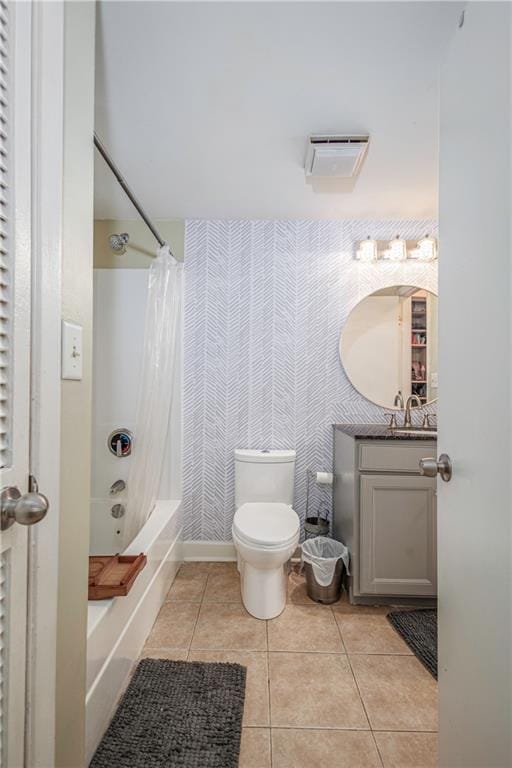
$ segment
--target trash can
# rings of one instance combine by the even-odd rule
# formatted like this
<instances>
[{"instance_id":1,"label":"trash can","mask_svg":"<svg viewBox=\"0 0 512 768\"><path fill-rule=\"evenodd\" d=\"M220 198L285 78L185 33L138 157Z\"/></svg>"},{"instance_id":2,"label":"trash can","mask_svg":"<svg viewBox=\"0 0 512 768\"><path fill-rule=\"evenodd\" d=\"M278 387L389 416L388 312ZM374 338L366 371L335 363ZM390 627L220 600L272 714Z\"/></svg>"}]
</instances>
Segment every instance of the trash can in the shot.
<instances>
[{"instance_id":1,"label":"trash can","mask_svg":"<svg viewBox=\"0 0 512 768\"><path fill-rule=\"evenodd\" d=\"M325 604L336 602L339 598L341 591L343 574L345 569L349 574L349 556L347 547L340 542L330 538L320 536L306 541L302 544L302 560L305 569L306 585L307 594L312 600Z\"/></svg>"}]
</instances>

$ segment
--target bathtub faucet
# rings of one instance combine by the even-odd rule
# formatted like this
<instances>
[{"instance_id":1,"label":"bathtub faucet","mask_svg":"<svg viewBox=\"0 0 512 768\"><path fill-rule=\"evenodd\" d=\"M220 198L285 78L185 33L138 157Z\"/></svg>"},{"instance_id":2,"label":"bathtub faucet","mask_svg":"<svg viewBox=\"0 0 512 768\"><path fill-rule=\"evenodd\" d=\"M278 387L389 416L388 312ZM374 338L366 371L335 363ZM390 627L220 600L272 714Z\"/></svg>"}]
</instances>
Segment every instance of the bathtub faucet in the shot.
<instances>
[{"instance_id":1,"label":"bathtub faucet","mask_svg":"<svg viewBox=\"0 0 512 768\"><path fill-rule=\"evenodd\" d=\"M118 493L122 491L126 488L126 483L124 480L120 479L118 480L117 480L111 485L110 490L110 494L114 494Z\"/></svg>"}]
</instances>

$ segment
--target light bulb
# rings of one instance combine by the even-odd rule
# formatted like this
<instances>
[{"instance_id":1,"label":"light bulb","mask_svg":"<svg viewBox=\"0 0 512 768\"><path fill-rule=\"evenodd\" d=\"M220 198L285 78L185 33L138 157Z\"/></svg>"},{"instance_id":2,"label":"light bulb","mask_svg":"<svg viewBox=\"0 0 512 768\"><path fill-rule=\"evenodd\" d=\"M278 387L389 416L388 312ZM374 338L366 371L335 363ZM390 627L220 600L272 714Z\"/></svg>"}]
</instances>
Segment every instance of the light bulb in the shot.
<instances>
[{"instance_id":1,"label":"light bulb","mask_svg":"<svg viewBox=\"0 0 512 768\"><path fill-rule=\"evenodd\" d=\"M425 261L434 261L437 257L437 242L435 238L427 234L425 237L418 241L417 247L410 252L410 258Z\"/></svg>"},{"instance_id":2,"label":"light bulb","mask_svg":"<svg viewBox=\"0 0 512 768\"><path fill-rule=\"evenodd\" d=\"M377 260L377 242L369 237L364 241L359 242L359 248L356 252L356 259L362 262L371 262Z\"/></svg>"},{"instance_id":3,"label":"light bulb","mask_svg":"<svg viewBox=\"0 0 512 768\"><path fill-rule=\"evenodd\" d=\"M393 261L402 261L406 260L407 256L407 246L406 241L402 239L397 235L396 239L393 240L388 243L388 248L383 252L382 257L383 259Z\"/></svg>"}]
</instances>

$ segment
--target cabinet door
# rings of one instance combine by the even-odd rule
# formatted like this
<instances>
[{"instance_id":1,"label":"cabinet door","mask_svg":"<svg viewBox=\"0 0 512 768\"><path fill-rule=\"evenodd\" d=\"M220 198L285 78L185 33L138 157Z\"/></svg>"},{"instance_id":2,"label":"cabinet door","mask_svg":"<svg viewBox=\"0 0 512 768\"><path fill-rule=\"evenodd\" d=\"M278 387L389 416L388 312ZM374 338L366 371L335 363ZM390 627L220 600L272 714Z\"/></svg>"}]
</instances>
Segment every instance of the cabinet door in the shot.
<instances>
[{"instance_id":1,"label":"cabinet door","mask_svg":"<svg viewBox=\"0 0 512 768\"><path fill-rule=\"evenodd\" d=\"M360 590L362 594L414 596L435 596L437 587L436 574L437 569L436 554L436 480L419 476L397 475L360 475Z\"/></svg>"}]
</instances>

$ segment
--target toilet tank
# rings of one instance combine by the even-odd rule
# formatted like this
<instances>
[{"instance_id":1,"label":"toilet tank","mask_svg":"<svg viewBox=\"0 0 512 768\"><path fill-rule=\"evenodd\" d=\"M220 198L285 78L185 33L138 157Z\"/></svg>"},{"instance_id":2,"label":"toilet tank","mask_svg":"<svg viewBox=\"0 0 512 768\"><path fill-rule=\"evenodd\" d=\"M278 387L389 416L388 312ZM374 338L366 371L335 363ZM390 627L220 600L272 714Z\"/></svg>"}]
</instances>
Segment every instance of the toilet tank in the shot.
<instances>
[{"instance_id":1,"label":"toilet tank","mask_svg":"<svg viewBox=\"0 0 512 768\"><path fill-rule=\"evenodd\" d=\"M277 502L292 505L293 500L294 472L296 454L294 450L278 450L272 451L237 449L235 453L235 502L236 508L247 502Z\"/></svg>"}]
</instances>

